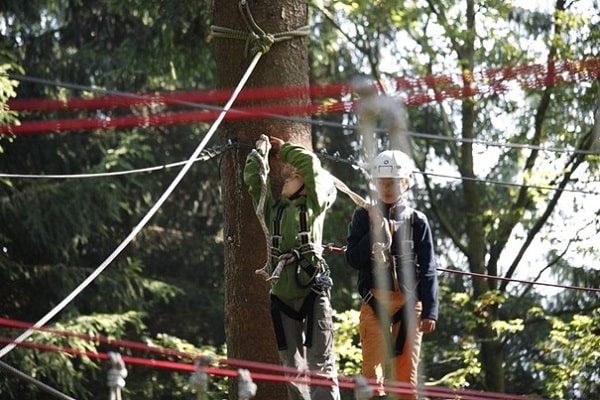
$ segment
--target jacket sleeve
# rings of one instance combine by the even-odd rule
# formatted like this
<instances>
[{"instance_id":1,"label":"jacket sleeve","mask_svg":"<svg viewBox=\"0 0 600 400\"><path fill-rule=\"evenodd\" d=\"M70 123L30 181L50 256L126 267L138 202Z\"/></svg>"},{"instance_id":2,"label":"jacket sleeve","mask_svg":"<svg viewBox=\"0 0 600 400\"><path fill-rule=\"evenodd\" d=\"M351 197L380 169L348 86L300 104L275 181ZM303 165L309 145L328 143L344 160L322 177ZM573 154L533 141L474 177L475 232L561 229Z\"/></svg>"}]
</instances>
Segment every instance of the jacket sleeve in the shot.
<instances>
[{"instance_id":1,"label":"jacket sleeve","mask_svg":"<svg viewBox=\"0 0 600 400\"><path fill-rule=\"evenodd\" d=\"M252 199L255 209L260 199L261 189L261 161L258 154L253 151L247 156L244 171L244 182L247 184L249 193ZM267 198L271 197L269 181L267 181ZM269 165L267 161L266 165L266 169L265 173L268 180Z\"/></svg>"},{"instance_id":2,"label":"jacket sleeve","mask_svg":"<svg viewBox=\"0 0 600 400\"><path fill-rule=\"evenodd\" d=\"M358 270L370 268L371 250L370 223L367 210L361 207L355 210L351 221L348 227L348 232L345 255L346 260L351 267Z\"/></svg>"},{"instance_id":3,"label":"jacket sleeve","mask_svg":"<svg viewBox=\"0 0 600 400\"><path fill-rule=\"evenodd\" d=\"M419 274L418 297L423 305L422 318L437 320L439 304L438 295L437 267L431 230L426 215L420 212L416 211L414 239L417 261L419 268Z\"/></svg>"},{"instance_id":4,"label":"jacket sleeve","mask_svg":"<svg viewBox=\"0 0 600 400\"><path fill-rule=\"evenodd\" d=\"M335 200L337 192L329 172L322 168L320 161L314 153L298 145L287 142L281 146L280 153L280 157L282 161L291 165L296 168L302 179L309 197L316 203L321 210L327 209Z\"/></svg>"}]
</instances>

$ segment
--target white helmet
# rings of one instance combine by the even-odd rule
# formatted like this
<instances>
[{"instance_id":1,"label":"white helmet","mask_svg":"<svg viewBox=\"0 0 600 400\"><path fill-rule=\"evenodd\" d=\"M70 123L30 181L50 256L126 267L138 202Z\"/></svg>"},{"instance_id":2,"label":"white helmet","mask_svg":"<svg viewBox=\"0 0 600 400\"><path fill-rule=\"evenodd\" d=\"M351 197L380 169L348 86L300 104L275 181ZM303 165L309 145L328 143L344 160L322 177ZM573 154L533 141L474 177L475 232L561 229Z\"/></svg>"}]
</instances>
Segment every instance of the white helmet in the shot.
<instances>
[{"instance_id":1,"label":"white helmet","mask_svg":"<svg viewBox=\"0 0 600 400\"><path fill-rule=\"evenodd\" d=\"M395 179L406 178L410 179L412 184L412 177L413 163L409 156L403 152L398 150L387 150L378 154L372 162L371 174L373 179L384 178L393 178Z\"/></svg>"}]
</instances>

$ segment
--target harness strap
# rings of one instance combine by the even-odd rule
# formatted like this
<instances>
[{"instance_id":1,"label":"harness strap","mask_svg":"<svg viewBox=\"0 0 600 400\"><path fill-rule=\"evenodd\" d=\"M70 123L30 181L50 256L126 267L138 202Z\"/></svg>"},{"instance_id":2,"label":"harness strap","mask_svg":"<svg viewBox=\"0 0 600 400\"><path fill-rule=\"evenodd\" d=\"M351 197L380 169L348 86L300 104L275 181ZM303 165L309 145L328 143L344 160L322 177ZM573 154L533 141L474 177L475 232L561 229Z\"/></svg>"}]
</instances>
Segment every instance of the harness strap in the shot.
<instances>
[{"instance_id":1,"label":"harness strap","mask_svg":"<svg viewBox=\"0 0 600 400\"><path fill-rule=\"evenodd\" d=\"M285 206L278 206L273 222L272 237L272 247L275 249L279 249L281 238L281 220Z\"/></svg>"},{"instance_id":2,"label":"harness strap","mask_svg":"<svg viewBox=\"0 0 600 400\"><path fill-rule=\"evenodd\" d=\"M307 209L306 205L302 204L298 206L299 212L299 229L298 236L302 245L302 247L310 245L310 231L307 220ZM274 249L278 249L280 245L281 235L281 220L285 206L278 206L273 222L272 237L272 246Z\"/></svg>"},{"instance_id":3,"label":"harness strap","mask_svg":"<svg viewBox=\"0 0 600 400\"><path fill-rule=\"evenodd\" d=\"M314 303L319 294L312 290L306 297L299 311L297 311L282 301L276 296L271 293L271 314L275 332L278 348L280 351L288 349L281 316L282 313L293 319L301 322L305 320L307 325L304 345L307 347L312 347L312 341L314 325Z\"/></svg>"},{"instance_id":4,"label":"harness strap","mask_svg":"<svg viewBox=\"0 0 600 400\"><path fill-rule=\"evenodd\" d=\"M307 210L306 205L303 204L299 206L299 220L300 230L298 234L302 245L307 245L309 242L310 229L309 229L307 221Z\"/></svg>"},{"instance_id":5,"label":"harness strap","mask_svg":"<svg viewBox=\"0 0 600 400\"><path fill-rule=\"evenodd\" d=\"M399 310L389 317L389 322L393 325L400 322L398 333L395 342L389 347L394 349L394 356L402 355L407 336L407 328L406 307L403 305ZM386 310L381 305L370 290L362 297L363 302L371 307L378 319L383 322L383 316Z\"/></svg>"}]
</instances>

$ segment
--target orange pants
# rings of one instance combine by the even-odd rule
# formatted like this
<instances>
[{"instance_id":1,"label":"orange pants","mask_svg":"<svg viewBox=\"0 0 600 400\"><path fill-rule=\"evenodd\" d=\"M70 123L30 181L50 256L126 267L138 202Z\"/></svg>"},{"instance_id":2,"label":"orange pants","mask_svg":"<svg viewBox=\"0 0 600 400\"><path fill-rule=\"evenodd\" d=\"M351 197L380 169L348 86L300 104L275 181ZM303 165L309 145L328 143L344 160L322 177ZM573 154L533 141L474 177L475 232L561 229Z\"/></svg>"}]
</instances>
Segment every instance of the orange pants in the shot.
<instances>
[{"instance_id":1,"label":"orange pants","mask_svg":"<svg viewBox=\"0 0 600 400\"><path fill-rule=\"evenodd\" d=\"M415 313L408 313L409 318L414 315L414 320L408 322L408 331L402 354L394 356L394 348L389 348L389 343L394 343L401 323L397 323L392 326L388 319L381 321L369 304L363 304L360 311L360 336L362 348L362 373L366 378L375 380L378 386L375 391L375 395L380 396L386 394L384 387L385 379L390 378L394 381L411 384L416 389L417 381L418 366L422 337L422 333L418 328L422 307L421 303L416 303ZM405 298L402 292L396 291L371 290L374 296L382 308L389 310L390 317L405 304ZM415 394L393 396L398 399L417 399Z\"/></svg>"}]
</instances>

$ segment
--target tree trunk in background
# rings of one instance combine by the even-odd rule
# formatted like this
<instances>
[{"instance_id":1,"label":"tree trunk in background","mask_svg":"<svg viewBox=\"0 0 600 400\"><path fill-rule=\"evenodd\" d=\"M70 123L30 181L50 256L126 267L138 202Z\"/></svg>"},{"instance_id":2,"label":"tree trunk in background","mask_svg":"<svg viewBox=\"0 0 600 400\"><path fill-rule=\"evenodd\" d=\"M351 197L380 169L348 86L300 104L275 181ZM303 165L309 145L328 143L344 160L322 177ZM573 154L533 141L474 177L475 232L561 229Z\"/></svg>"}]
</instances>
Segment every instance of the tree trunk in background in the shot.
<instances>
[{"instance_id":1,"label":"tree trunk in background","mask_svg":"<svg viewBox=\"0 0 600 400\"><path fill-rule=\"evenodd\" d=\"M224 123L220 131L220 141L234 140L241 144L240 150L230 152L223 157L221 169L221 180L224 215L225 275L225 324L228 358L280 364L270 316L269 287L254 271L262 267L266 256L266 239L254 212L242 175L246 156L260 134L275 136L310 147L310 125L274 119L251 119ZM307 38L298 38L277 43L261 58L246 87L307 87L306 95L301 98L274 100L278 104L309 104L308 92L309 76ZM284 32L296 29L307 24L307 5L302 0L270 1L248 2L253 17L258 26L268 33ZM218 89L233 89L247 70L253 55L244 56L245 41L215 37L214 41ZM247 27L238 8L238 0L220 0L215 2L214 14L216 26L245 31ZM286 399L285 385L258 381L257 399ZM231 382L228 399L237 399L237 382ZM245 102L243 106L256 106L268 104L266 100ZM271 174L276 181L278 169L276 165Z\"/></svg>"}]
</instances>

